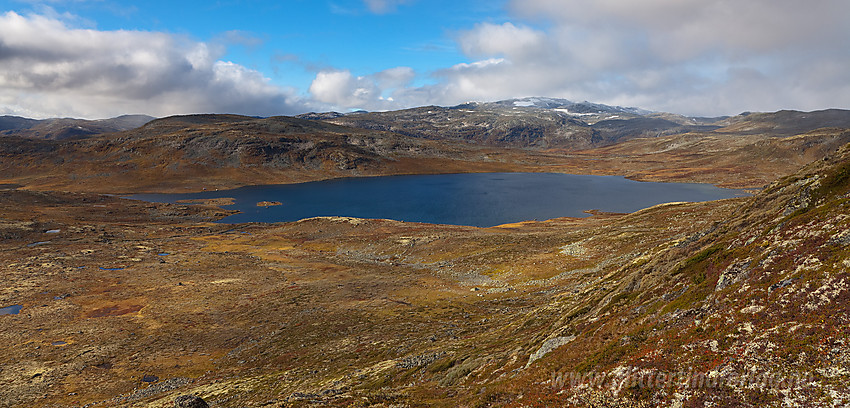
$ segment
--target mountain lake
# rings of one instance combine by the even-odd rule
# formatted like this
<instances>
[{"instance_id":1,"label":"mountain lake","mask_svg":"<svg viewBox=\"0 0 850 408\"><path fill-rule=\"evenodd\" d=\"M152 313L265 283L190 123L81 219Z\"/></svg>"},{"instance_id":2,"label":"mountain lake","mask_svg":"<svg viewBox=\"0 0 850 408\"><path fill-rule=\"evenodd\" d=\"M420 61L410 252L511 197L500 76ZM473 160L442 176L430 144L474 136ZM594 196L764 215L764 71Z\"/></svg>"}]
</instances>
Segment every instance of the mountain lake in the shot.
<instances>
[{"instance_id":1,"label":"mountain lake","mask_svg":"<svg viewBox=\"0 0 850 408\"><path fill-rule=\"evenodd\" d=\"M179 194L138 194L125 197L144 201L170 203L233 197L234 204L221 207L242 211L218 221L223 223L286 222L320 216L336 216L392 219L401 221L486 227L529 220L543 220L561 217L586 217L588 210L628 213L662 203L688 201L695 202L747 196L746 191L720 188L708 184L643 182L633 181L620 176L600 176L545 173L473 173L467 174L415 175L348 178L293 184L248 186L236 189Z\"/></svg>"}]
</instances>

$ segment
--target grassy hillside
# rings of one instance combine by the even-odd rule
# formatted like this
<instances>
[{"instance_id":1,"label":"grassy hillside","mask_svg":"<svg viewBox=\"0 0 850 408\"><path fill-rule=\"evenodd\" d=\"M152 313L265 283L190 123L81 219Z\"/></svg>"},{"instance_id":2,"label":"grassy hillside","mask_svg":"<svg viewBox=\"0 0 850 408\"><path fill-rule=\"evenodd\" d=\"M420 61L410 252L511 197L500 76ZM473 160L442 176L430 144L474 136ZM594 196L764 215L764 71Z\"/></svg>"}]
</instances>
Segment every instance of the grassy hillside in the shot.
<instances>
[{"instance_id":1,"label":"grassy hillside","mask_svg":"<svg viewBox=\"0 0 850 408\"><path fill-rule=\"evenodd\" d=\"M754 197L703 203L666 204L630 214L598 214L590 218L518 223L485 229L345 218L318 218L277 225L221 225L202 222L224 214L216 208L140 203L99 195L2 190L0 196L7 211L1 218L2 306L23 305L20 315L1 316L4 368L0 375L10 405L168 407L177 395L195 393L219 407L272 406L473 406L843 406L850 401L847 336L850 205L850 145L774 183Z\"/></svg>"}]
</instances>

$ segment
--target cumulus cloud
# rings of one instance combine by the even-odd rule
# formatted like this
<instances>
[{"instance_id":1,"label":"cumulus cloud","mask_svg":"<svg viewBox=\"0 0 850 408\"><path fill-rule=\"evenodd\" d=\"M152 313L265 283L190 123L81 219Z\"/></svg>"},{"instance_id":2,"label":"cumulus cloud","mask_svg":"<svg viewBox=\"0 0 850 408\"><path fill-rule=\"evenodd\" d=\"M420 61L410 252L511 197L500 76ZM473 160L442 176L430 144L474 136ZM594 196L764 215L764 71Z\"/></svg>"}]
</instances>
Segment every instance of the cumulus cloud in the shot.
<instances>
[{"instance_id":1,"label":"cumulus cloud","mask_svg":"<svg viewBox=\"0 0 850 408\"><path fill-rule=\"evenodd\" d=\"M396 67L378 73L374 75L376 85L383 89L405 87L415 78L415 71L409 67Z\"/></svg>"},{"instance_id":2,"label":"cumulus cloud","mask_svg":"<svg viewBox=\"0 0 850 408\"><path fill-rule=\"evenodd\" d=\"M408 105L398 103L395 99L397 92L405 93L405 89L417 75L411 67L396 67L367 76L355 76L348 70L323 70L319 72L309 88L311 95L319 102L325 103L339 108L377 110L386 110L404 107ZM403 98L405 103L413 103L413 98Z\"/></svg>"},{"instance_id":3,"label":"cumulus cloud","mask_svg":"<svg viewBox=\"0 0 850 408\"><path fill-rule=\"evenodd\" d=\"M747 110L850 108L850 49L845 44L850 35L850 25L843 21L850 12L850 1L838 0L803 2L796 0L640 0L508 0L509 22L483 22L453 33L457 48L467 61L430 72L418 72L409 67L395 67L367 74L305 61L300 56L280 53L273 61L298 64L317 74L309 88L312 99L299 98L295 90L276 86L260 72L221 59L227 46L259 47L263 40L241 31L226 32L206 43L167 33L136 31L103 31L77 28L95 26L69 15L45 12L38 15L0 14L0 113L34 117L56 116L99 117L128 113L163 115L200 112L229 112L256 115L291 114L331 108L381 110L433 104L451 105L472 100L494 100L522 96L552 96L698 115L725 115ZM413 0L363 0L373 13L388 13Z\"/></svg>"},{"instance_id":4,"label":"cumulus cloud","mask_svg":"<svg viewBox=\"0 0 850 408\"><path fill-rule=\"evenodd\" d=\"M310 92L317 100L339 106L353 107L364 106L371 106L373 100L377 99L379 92L376 84L372 81L364 77L356 77L352 75L350 71L325 71L319 72L310 87Z\"/></svg>"},{"instance_id":5,"label":"cumulus cloud","mask_svg":"<svg viewBox=\"0 0 850 408\"><path fill-rule=\"evenodd\" d=\"M513 59L524 59L537 56L547 51L547 40L544 32L527 27L517 26L509 22L500 25L489 23L478 24L475 29L461 34L459 44L463 52L467 55L475 57L498 55L503 55Z\"/></svg>"},{"instance_id":6,"label":"cumulus cloud","mask_svg":"<svg viewBox=\"0 0 850 408\"><path fill-rule=\"evenodd\" d=\"M471 61L432 72L433 83L422 86L407 86L391 91L395 107L430 103L449 105L471 100L488 100L534 95L555 96L698 115L722 115L747 110L850 108L850 50L843 39L850 38L850 26L844 21L850 13L850 2L843 0L819 0L811 3L794 0L646 0L641 2L616 0L512 0L509 4L512 21L500 24L481 23L456 35L457 46ZM361 96L371 97L374 107L386 106L376 98L387 93L380 86ZM344 105L347 99L339 95L333 101ZM368 105L362 97L357 104Z\"/></svg>"},{"instance_id":7,"label":"cumulus cloud","mask_svg":"<svg viewBox=\"0 0 850 408\"><path fill-rule=\"evenodd\" d=\"M514 0L510 5L516 18L548 20L545 33L506 24L501 26L481 25L459 37L463 51L478 58L503 54L511 63L502 70L503 80L489 83L495 88L484 94L504 96L535 94L547 89L547 94L621 104L635 104L655 109L694 114L728 114L752 109L771 110L785 108L814 109L832 106L847 107L850 103L850 71L827 67L850 66L850 54L839 39L850 37L850 27L842 21L850 12L850 3L839 0L825 0L807 3L788 0L755 0L744 2L725 0L649 0L640 2L561 0ZM477 82L478 76L493 77L492 69L465 70L447 78L448 83Z\"/></svg>"},{"instance_id":8,"label":"cumulus cloud","mask_svg":"<svg viewBox=\"0 0 850 408\"><path fill-rule=\"evenodd\" d=\"M145 113L157 116L182 113L223 112L265 115L296 113L306 109L292 91L275 86L259 72L218 59L223 50L217 47L170 34L138 31L102 31L74 28L55 18L36 15L25 16L8 11L0 18L0 113L37 117L57 116L100 117L129 113Z\"/></svg>"}]
</instances>

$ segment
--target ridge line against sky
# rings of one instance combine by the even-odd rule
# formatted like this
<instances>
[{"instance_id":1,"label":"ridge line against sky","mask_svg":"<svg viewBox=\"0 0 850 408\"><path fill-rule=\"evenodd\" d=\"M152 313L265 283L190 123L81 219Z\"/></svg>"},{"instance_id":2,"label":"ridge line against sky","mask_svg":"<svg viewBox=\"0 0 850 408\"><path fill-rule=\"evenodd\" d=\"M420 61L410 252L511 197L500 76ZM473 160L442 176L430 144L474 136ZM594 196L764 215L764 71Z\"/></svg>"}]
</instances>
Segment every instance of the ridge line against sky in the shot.
<instances>
[{"instance_id":1,"label":"ridge line against sky","mask_svg":"<svg viewBox=\"0 0 850 408\"><path fill-rule=\"evenodd\" d=\"M527 96L547 96L703 116L732 115L743 111L806 110L850 107L850 26L843 21L850 13L850 2L843 0L698 0L465 0L288 0L148 1L143 3L113 0L0 0L0 116L101 118L133 113L157 116L192 113L233 113L264 116L333 110L387 110L428 105L453 105L469 101L489 101Z\"/></svg>"}]
</instances>

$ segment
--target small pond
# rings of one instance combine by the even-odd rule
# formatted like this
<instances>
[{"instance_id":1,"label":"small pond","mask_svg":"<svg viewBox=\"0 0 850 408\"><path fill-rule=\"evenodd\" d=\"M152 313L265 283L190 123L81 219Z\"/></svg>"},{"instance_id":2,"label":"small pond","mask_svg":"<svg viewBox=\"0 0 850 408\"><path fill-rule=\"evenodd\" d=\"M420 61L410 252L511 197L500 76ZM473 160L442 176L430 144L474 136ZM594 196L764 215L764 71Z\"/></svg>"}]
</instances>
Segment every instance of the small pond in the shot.
<instances>
[{"instance_id":1,"label":"small pond","mask_svg":"<svg viewBox=\"0 0 850 408\"><path fill-rule=\"evenodd\" d=\"M22 305L11 305L13 306L9 306L0 308L0 315L15 315L19 314L23 307Z\"/></svg>"}]
</instances>

